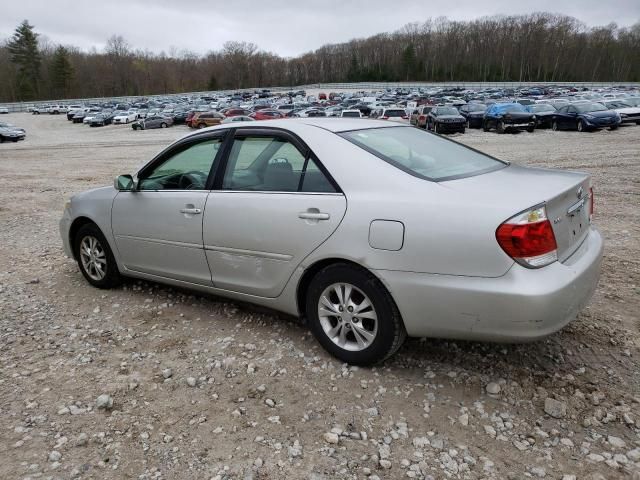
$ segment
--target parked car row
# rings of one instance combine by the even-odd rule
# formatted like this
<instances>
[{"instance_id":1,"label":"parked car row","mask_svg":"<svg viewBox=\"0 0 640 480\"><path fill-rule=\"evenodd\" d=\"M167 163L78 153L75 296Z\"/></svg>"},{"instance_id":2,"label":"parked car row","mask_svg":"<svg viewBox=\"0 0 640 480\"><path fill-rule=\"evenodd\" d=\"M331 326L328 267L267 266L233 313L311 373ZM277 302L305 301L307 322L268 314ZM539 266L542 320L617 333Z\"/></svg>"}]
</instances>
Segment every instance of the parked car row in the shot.
<instances>
[{"instance_id":1,"label":"parked car row","mask_svg":"<svg viewBox=\"0 0 640 480\"><path fill-rule=\"evenodd\" d=\"M604 128L615 129L622 124L640 123L640 91L622 88L580 89L569 86L541 86L518 89L502 88L466 89L452 88L387 89L382 91L334 92L306 95L306 91L297 91L274 93L266 89L231 93L214 93L188 96L172 95L153 98L139 98L129 103L106 99L103 103L86 105L67 105L53 104L33 106L29 109L35 114L48 113L52 115L64 112L71 121L97 127L112 124L130 124L135 131L183 124L196 129L232 122L294 118L344 117L377 119L410 124L438 133L463 133L471 127L499 133L522 131L532 132L539 128L586 131Z\"/></svg>"}]
</instances>

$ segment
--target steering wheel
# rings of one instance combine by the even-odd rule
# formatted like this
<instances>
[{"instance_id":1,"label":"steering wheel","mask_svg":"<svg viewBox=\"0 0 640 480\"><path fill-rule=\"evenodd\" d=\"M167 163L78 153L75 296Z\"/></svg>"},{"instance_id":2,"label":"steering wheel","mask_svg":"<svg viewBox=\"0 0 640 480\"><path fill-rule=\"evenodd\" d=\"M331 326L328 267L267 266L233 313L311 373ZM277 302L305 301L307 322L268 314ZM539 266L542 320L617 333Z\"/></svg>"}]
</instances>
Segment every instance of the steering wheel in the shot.
<instances>
[{"instance_id":1,"label":"steering wheel","mask_svg":"<svg viewBox=\"0 0 640 480\"><path fill-rule=\"evenodd\" d=\"M198 189L203 189L206 183L207 175L202 172L196 171L193 171L182 174L179 179L178 184L179 189L185 190Z\"/></svg>"}]
</instances>

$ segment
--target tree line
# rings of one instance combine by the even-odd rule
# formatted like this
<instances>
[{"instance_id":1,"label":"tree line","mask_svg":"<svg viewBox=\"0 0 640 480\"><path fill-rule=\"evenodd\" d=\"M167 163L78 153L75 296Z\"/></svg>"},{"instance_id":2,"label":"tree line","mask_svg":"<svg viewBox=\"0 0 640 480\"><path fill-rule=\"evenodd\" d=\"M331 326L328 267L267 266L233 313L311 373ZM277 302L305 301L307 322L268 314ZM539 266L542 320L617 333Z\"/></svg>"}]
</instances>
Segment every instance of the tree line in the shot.
<instances>
[{"instance_id":1,"label":"tree line","mask_svg":"<svg viewBox=\"0 0 640 480\"><path fill-rule=\"evenodd\" d=\"M326 46L294 58L286 58L261 50L254 44L242 41L229 41L220 49L201 55L186 51L159 54L135 49L121 36L110 37L103 51L85 51L73 46L53 44L41 35L26 20L17 27L13 35L0 44L0 101L19 101L110 96L128 96L260 87L304 85L314 83L380 81L516 81L539 82L615 81L640 82L640 22L630 27L619 27L615 24L590 28L573 17L544 13L526 15L487 17L471 21L455 21L444 18L430 19L423 23L411 23L398 31Z\"/></svg>"}]
</instances>

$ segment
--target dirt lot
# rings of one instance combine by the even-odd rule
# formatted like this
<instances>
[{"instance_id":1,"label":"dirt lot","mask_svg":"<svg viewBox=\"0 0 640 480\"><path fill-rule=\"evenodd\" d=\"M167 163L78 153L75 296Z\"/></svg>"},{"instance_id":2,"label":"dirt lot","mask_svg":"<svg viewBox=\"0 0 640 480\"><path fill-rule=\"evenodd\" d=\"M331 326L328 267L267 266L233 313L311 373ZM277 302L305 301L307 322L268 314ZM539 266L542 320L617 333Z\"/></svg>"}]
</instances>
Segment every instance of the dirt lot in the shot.
<instances>
[{"instance_id":1,"label":"dirt lot","mask_svg":"<svg viewBox=\"0 0 640 480\"><path fill-rule=\"evenodd\" d=\"M472 131L456 139L514 163L588 171L596 184L596 222L607 242L601 282L591 305L568 328L544 341L525 345L503 345L412 339L390 361L373 369L351 368L327 356L304 327L292 319L219 299L133 280L115 291L99 291L87 285L73 262L62 254L57 224L65 200L75 192L112 182L114 175L131 172L169 142L187 133L185 127L136 132L123 125L95 129L70 123L62 116L15 114L0 118L27 128L27 141L0 145L0 399L0 478L279 479L387 478L468 479L607 479L640 477L640 126L587 134L542 132L502 135ZM112 396L112 410L97 409L95 402L102 393Z\"/></svg>"}]
</instances>

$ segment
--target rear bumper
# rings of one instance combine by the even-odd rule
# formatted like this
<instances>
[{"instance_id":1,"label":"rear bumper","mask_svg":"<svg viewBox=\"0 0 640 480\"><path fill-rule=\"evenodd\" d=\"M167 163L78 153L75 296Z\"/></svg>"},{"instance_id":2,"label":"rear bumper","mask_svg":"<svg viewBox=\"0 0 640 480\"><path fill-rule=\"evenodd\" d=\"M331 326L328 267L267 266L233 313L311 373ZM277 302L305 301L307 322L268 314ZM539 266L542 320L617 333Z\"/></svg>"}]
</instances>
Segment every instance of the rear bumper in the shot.
<instances>
[{"instance_id":1,"label":"rear bumper","mask_svg":"<svg viewBox=\"0 0 640 480\"><path fill-rule=\"evenodd\" d=\"M420 337L434 337L511 342L530 341L545 337L559 330L575 318L579 311L588 303L594 292L598 282L603 251L603 240L598 231L592 228L583 243L573 255L563 263L557 262L541 269L528 269L516 264L502 277L492 278L468 277L379 270L375 272L391 292L403 317L408 335Z\"/></svg>"},{"instance_id":2,"label":"rear bumper","mask_svg":"<svg viewBox=\"0 0 640 480\"><path fill-rule=\"evenodd\" d=\"M466 126L466 122L447 123L437 122L438 128L438 132L446 133L461 132L465 130Z\"/></svg>"}]
</instances>

